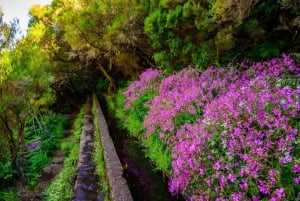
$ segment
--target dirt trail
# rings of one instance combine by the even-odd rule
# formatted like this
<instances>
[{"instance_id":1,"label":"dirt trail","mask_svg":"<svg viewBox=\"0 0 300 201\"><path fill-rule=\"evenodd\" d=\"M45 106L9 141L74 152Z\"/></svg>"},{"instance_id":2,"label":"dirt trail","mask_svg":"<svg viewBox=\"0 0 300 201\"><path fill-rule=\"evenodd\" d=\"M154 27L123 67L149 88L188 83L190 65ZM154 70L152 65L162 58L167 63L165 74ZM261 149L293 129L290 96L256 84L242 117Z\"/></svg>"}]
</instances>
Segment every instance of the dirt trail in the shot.
<instances>
[{"instance_id":1,"label":"dirt trail","mask_svg":"<svg viewBox=\"0 0 300 201\"><path fill-rule=\"evenodd\" d=\"M42 193L46 188L51 183L54 178L61 170L63 166L64 156L62 150L57 150L52 159L52 162L46 167L42 170L40 174L41 176L39 183L37 185L34 190L29 189L25 187L20 193L20 200L23 201L42 201L43 197ZM73 125L75 118L76 118L79 111L74 111L71 115L66 115L69 120L68 127L66 131L66 140L73 132Z\"/></svg>"}]
</instances>

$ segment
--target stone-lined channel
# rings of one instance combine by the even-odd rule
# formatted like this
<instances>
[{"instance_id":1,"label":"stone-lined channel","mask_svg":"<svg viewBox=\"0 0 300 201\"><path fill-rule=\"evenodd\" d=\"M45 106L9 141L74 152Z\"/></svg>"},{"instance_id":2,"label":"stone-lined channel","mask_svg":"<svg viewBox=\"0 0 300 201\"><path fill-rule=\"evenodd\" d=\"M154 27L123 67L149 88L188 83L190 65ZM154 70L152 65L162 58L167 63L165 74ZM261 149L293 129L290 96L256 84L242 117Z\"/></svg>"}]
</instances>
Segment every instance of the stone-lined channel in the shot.
<instances>
[{"instance_id":1,"label":"stone-lined channel","mask_svg":"<svg viewBox=\"0 0 300 201\"><path fill-rule=\"evenodd\" d=\"M143 155L142 149L134 140L129 138L124 131L118 130L115 122L108 118L109 122L107 123L97 98L96 95L93 95L93 102L89 98L87 102L87 111L85 115L80 142L79 158L77 168L78 166L78 171L74 189L74 197L73 201L102 201L103 197L99 191L100 188L97 176L94 172L96 168L92 158L92 155L94 151L95 133L95 125L93 125L93 115L91 111L92 104L95 104L98 126L100 133L100 137L102 145L107 177L109 185L110 201L183 201L184 199L179 196L171 196L167 187L167 182L161 173L153 171L153 166Z\"/></svg>"},{"instance_id":2,"label":"stone-lined channel","mask_svg":"<svg viewBox=\"0 0 300 201\"><path fill-rule=\"evenodd\" d=\"M95 173L96 166L93 160L94 147L95 137L95 131L93 123L93 116L91 111L92 105L92 100L89 98L87 102L87 109L85 114L84 119L80 141L79 157L77 165L78 170L74 190L74 196L73 201L102 201L103 197L99 191L98 181L98 177Z\"/></svg>"},{"instance_id":3,"label":"stone-lined channel","mask_svg":"<svg viewBox=\"0 0 300 201\"><path fill-rule=\"evenodd\" d=\"M109 131L119 158L123 167L124 171L123 175L126 179L134 201L182 201L186 200L181 196L177 195L172 196L168 189L168 179L164 176L162 172L154 170L155 168L146 156L145 158L143 148L139 144L136 139L130 137L125 130L118 128L116 120L114 118L110 117L106 108L102 108L104 113L107 121ZM105 105L105 102L100 102L104 105Z\"/></svg>"},{"instance_id":4,"label":"stone-lined channel","mask_svg":"<svg viewBox=\"0 0 300 201\"><path fill-rule=\"evenodd\" d=\"M102 142L103 153L106 170L109 185L110 197L110 201L133 201L132 196L129 190L126 180L123 176L124 172L123 168L119 159L114 145L109 132L106 120L104 116L100 105L97 97L94 93L93 98L93 102L95 105L96 113L98 122L98 126L100 134L101 144Z\"/></svg>"}]
</instances>

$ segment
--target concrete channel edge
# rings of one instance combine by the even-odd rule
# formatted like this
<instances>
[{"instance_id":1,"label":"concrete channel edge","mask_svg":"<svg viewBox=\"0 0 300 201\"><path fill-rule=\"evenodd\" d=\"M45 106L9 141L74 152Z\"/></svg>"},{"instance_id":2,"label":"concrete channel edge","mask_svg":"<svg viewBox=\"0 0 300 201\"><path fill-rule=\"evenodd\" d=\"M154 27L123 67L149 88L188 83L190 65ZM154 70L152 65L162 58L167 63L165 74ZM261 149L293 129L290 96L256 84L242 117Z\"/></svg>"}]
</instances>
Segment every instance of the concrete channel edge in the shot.
<instances>
[{"instance_id":1,"label":"concrete channel edge","mask_svg":"<svg viewBox=\"0 0 300 201\"><path fill-rule=\"evenodd\" d=\"M126 180L123 176L123 168L120 161L118 157L112 140L109 133L107 124L97 97L94 93L93 95L93 104L95 104L97 119L98 117L99 131L102 145L103 149L103 152L107 174L110 190L110 197L111 201L133 201L133 199L128 186Z\"/></svg>"}]
</instances>

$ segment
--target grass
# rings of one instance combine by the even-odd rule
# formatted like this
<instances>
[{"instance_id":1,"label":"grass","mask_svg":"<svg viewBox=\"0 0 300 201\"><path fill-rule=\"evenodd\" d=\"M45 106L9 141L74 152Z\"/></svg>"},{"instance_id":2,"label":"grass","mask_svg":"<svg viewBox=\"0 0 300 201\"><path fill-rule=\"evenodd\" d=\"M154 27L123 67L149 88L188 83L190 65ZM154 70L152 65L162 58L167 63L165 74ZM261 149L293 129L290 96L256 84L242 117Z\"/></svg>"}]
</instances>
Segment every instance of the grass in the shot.
<instances>
[{"instance_id":1,"label":"grass","mask_svg":"<svg viewBox=\"0 0 300 201\"><path fill-rule=\"evenodd\" d=\"M43 192L45 200L48 201L62 201L71 200L73 196L73 192L74 182L76 176L77 170L77 164L80 142L79 144L81 134L84 115L86 111L86 106L81 108L81 109L79 114L76 119L74 123L74 132L72 136L70 141L65 142L63 146L67 147L71 147L69 151L69 155L65 158L64 163L64 167L47 189ZM67 142L71 144L66 145Z\"/></svg>"},{"instance_id":2,"label":"grass","mask_svg":"<svg viewBox=\"0 0 300 201\"><path fill-rule=\"evenodd\" d=\"M5 190L1 190L0 193L0 201L19 201L19 197L17 191L17 189L11 188L12 189Z\"/></svg>"},{"instance_id":3,"label":"grass","mask_svg":"<svg viewBox=\"0 0 300 201\"><path fill-rule=\"evenodd\" d=\"M101 187L101 191L104 195L104 199L105 201L109 201L109 186L108 181L106 175L106 171L104 159L102 146L100 136L100 132L98 122L98 118L97 118L95 105L93 105L93 110L92 108L93 116L95 118L93 118L95 129L95 142L94 147L95 145L95 150L94 154L93 159L96 165L96 173L99 177L100 182L102 182L98 185Z\"/></svg>"},{"instance_id":4,"label":"grass","mask_svg":"<svg viewBox=\"0 0 300 201\"><path fill-rule=\"evenodd\" d=\"M159 137L157 133L151 134L148 138L144 139L142 144L144 147L144 152L146 157L150 158L150 160L154 162L156 167L157 168L154 169L163 171L165 173L170 174L171 172L171 163L172 159L171 154L170 152L166 150L166 146L165 145Z\"/></svg>"}]
</instances>

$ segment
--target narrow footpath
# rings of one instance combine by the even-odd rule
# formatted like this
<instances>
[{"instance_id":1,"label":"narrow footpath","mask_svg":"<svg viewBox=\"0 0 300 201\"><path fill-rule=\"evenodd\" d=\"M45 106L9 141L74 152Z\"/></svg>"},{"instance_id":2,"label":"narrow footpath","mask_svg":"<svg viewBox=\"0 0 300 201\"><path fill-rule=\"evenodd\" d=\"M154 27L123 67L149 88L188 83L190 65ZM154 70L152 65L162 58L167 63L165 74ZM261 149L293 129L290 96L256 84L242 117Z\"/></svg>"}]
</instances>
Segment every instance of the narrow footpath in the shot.
<instances>
[{"instance_id":1,"label":"narrow footpath","mask_svg":"<svg viewBox=\"0 0 300 201\"><path fill-rule=\"evenodd\" d=\"M23 189L20 193L20 200L23 201L43 201L43 192L49 185L52 182L56 175L58 175L63 167L64 163L64 156L63 151L59 149L55 153L50 164L41 171L39 183L37 185L33 190L28 188ZM72 114L66 115L65 115L68 119L68 126L66 132L66 136L64 140L67 140L73 133L73 125L76 118L78 114L78 110L74 110Z\"/></svg>"},{"instance_id":2,"label":"narrow footpath","mask_svg":"<svg viewBox=\"0 0 300 201\"><path fill-rule=\"evenodd\" d=\"M91 111L92 103L91 98L87 102L87 110L84 119L80 141L79 160L78 158L77 169L78 169L77 174L74 190L74 196L73 201L102 201L103 197L99 191L99 186L98 177L95 173L96 166L93 160L94 147L95 135L95 131L93 123L93 116Z\"/></svg>"}]
</instances>

